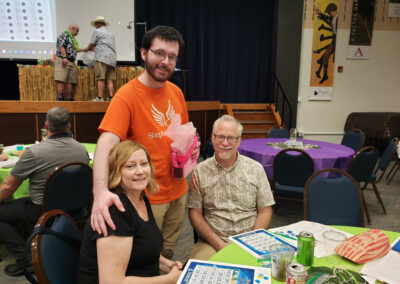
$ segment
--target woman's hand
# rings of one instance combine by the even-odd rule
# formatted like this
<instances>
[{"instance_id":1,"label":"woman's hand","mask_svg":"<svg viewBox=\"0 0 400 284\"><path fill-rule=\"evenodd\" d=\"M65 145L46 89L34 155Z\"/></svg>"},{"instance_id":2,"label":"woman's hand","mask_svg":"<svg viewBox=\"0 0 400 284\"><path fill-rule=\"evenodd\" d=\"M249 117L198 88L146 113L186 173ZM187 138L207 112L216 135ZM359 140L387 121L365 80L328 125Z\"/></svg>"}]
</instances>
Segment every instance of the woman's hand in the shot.
<instances>
[{"instance_id":1,"label":"woman's hand","mask_svg":"<svg viewBox=\"0 0 400 284\"><path fill-rule=\"evenodd\" d=\"M179 261L172 261L162 256L160 256L159 263L159 267L163 272L168 273L175 267L180 270L182 270L183 266L181 262Z\"/></svg>"},{"instance_id":2,"label":"woman's hand","mask_svg":"<svg viewBox=\"0 0 400 284\"><path fill-rule=\"evenodd\" d=\"M168 274L168 275L170 278L171 284L173 283L174 284L177 282L182 272L182 270L178 269L177 266L173 266L171 270Z\"/></svg>"}]
</instances>

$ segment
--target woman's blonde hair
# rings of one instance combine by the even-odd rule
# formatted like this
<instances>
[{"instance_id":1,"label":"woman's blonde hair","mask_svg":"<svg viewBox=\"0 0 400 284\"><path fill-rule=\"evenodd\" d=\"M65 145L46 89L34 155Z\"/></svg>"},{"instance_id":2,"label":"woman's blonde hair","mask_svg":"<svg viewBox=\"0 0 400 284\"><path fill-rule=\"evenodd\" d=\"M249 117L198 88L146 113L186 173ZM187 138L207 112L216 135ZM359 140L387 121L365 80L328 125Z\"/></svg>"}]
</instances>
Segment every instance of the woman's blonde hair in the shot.
<instances>
[{"instance_id":1,"label":"woman's blonde hair","mask_svg":"<svg viewBox=\"0 0 400 284\"><path fill-rule=\"evenodd\" d=\"M148 193L149 195L153 194L157 192L159 188L155 178L155 169L153 164L149 153L145 147L139 143L128 140L127 141L121 142L113 146L110 152L108 160L109 172L109 186L110 190L115 191L119 191L121 182L121 169L125 162L130 158L132 154L138 150L142 149L145 153L147 157L151 171L150 180L147 186Z\"/></svg>"}]
</instances>

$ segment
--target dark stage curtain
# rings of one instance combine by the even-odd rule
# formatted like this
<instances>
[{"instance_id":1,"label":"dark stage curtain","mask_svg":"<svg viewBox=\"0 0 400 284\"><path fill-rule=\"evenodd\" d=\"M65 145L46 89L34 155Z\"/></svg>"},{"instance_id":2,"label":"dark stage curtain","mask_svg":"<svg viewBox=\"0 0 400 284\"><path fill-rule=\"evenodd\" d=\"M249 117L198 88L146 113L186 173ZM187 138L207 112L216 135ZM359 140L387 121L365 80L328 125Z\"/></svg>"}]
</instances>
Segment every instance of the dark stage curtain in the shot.
<instances>
[{"instance_id":1,"label":"dark stage curtain","mask_svg":"<svg viewBox=\"0 0 400 284\"><path fill-rule=\"evenodd\" d=\"M1 59L0 62L0 100L20 100L19 87L18 69L17 64L23 64L21 65L27 64L31 65L33 64L37 64L37 60L31 59Z\"/></svg>"},{"instance_id":2,"label":"dark stage curtain","mask_svg":"<svg viewBox=\"0 0 400 284\"><path fill-rule=\"evenodd\" d=\"M136 0L136 22L147 22L148 29L160 25L168 25L173 26L181 32L184 38L186 45L185 51L177 63L178 68L188 70L187 77L187 100L219 100L226 103L243 102L255 103L260 102L269 102L270 74L273 69L272 63L273 43L272 39L273 31L273 25L274 1L250 0L246 1L234 0ZM141 26L136 26L136 42L140 48L143 32Z\"/></svg>"},{"instance_id":3,"label":"dark stage curtain","mask_svg":"<svg viewBox=\"0 0 400 284\"><path fill-rule=\"evenodd\" d=\"M0 100L19 100L19 86L18 73L17 62L10 60L0 60Z\"/></svg>"}]
</instances>

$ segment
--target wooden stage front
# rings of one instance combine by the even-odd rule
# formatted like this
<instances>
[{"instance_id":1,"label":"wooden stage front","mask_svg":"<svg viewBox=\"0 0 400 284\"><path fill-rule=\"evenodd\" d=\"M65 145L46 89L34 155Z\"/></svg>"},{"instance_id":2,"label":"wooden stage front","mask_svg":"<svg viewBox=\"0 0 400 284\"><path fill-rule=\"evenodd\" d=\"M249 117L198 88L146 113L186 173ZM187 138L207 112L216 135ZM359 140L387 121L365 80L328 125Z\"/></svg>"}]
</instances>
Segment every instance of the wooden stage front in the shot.
<instances>
[{"instance_id":1,"label":"wooden stage front","mask_svg":"<svg viewBox=\"0 0 400 284\"><path fill-rule=\"evenodd\" d=\"M71 113L72 127L73 134L76 140L81 142L96 143L99 133L97 129L110 102L72 101L0 101L0 143L5 145L22 144L29 144L40 140L40 129L44 128L44 124L47 111L54 106L58 106L63 107ZM213 123L220 115L221 105L219 101L200 101L198 102L187 102L187 106L189 114L189 118L195 126L202 140L204 146L206 141L210 137Z\"/></svg>"}]
</instances>

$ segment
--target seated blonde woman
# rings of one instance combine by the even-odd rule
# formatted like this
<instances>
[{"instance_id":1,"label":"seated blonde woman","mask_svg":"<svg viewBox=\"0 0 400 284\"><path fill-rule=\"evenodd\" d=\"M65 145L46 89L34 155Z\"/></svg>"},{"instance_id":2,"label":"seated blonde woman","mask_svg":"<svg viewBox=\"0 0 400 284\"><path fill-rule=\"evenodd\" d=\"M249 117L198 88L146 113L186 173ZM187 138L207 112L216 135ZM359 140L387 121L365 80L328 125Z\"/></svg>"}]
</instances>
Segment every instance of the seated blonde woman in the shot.
<instances>
[{"instance_id":1,"label":"seated blonde woman","mask_svg":"<svg viewBox=\"0 0 400 284\"><path fill-rule=\"evenodd\" d=\"M158 189L155 177L155 171L148 152L143 146L138 143L130 141L125 141L115 145L111 150L109 157L109 189L117 193L126 211L121 213L115 206L110 207L110 214L116 227L115 231L108 227L109 236L105 237L92 230L88 221L85 230L81 249L78 278L78 283L176 283L181 273L182 263L169 260L160 255L162 247L162 236L155 222L145 191L149 194L155 193ZM165 271L165 275L159 275L159 270Z\"/></svg>"}]
</instances>

